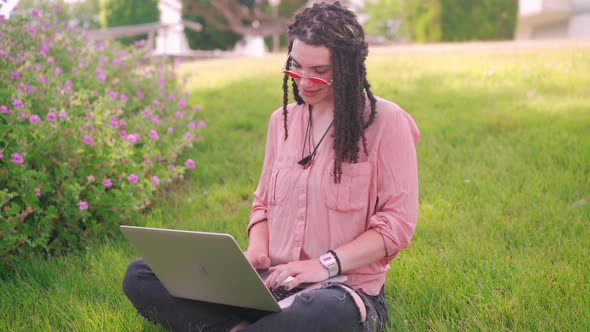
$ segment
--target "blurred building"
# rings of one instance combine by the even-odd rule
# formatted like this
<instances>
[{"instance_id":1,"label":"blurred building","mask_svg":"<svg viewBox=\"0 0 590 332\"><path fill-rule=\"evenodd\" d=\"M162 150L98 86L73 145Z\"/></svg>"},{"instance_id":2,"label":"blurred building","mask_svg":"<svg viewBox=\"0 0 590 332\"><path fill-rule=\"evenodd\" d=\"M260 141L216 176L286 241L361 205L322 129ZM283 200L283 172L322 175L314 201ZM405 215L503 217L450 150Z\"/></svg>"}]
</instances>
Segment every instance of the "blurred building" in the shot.
<instances>
[{"instance_id":1,"label":"blurred building","mask_svg":"<svg viewBox=\"0 0 590 332\"><path fill-rule=\"evenodd\" d=\"M517 27L515 37L517 39L557 39L580 38L590 38L590 0L519 0L519 9Z\"/></svg>"}]
</instances>

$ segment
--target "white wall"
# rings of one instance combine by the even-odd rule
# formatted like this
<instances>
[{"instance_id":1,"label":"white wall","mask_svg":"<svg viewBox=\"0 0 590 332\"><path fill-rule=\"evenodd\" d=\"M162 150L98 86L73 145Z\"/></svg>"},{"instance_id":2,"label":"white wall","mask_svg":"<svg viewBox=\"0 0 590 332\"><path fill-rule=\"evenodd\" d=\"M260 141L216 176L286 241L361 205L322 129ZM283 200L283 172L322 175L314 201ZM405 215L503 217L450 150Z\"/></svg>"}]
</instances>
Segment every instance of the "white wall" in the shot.
<instances>
[{"instance_id":1,"label":"white wall","mask_svg":"<svg viewBox=\"0 0 590 332\"><path fill-rule=\"evenodd\" d=\"M573 17L570 21L568 33L569 37L574 38L590 38L590 13L579 15Z\"/></svg>"}]
</instances>

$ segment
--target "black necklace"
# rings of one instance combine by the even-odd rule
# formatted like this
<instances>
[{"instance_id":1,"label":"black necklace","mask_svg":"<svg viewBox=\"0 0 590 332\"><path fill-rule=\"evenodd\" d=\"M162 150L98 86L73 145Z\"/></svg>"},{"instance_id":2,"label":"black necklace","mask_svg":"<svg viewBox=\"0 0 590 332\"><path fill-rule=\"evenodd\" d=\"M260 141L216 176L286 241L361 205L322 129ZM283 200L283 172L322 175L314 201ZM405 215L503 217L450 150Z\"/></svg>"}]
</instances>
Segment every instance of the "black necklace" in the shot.
<instances>
[{"instance_id":1,"label":"black necklace","mask_svg":"<svg viewBox=\"0 0 590 332\"><path fill-rule=\"evenodd\" d=\"M334 125L334 119L330 124L317 144L313 150L308 156L304 157L305 146L307 143L308 150L311 151L312 143L312 118L311 114L312 110L309 106L309 113L308 124L306 130L302 152L301 155L302 159L297 163L301 165L306 169L310 165L316 153L318 148L323 141L331 127Z\"/></svg>"}]
</instances>

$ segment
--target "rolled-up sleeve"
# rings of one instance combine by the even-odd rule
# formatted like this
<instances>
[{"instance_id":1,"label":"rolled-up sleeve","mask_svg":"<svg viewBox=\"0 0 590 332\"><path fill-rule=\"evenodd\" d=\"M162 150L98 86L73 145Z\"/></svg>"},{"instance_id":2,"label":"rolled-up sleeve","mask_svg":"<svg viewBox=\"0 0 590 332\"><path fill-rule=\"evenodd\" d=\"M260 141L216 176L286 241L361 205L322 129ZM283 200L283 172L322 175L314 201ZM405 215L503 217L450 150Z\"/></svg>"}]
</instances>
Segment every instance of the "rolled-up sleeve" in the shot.
<instances>
[{"instance_id":1,"label":"rolled-up sleeve","mask_svg":"<svg viewBox=\"0 0 590 332\"><path fill-rule=\"evenodd\" d=\"M382 127L380 131L379 147L376 156L377 195L378 201L375 208L375 212L370 219L368 228L376 230L383 236L386 252L385 263L391 261L401 250L409 245L415 231L418 215L418 173L416 149L420 134L414 121L407 113L400 111L383 115L389 117L388 121L384 121L387 125Z\"/></svg>"},{"instance_id":2,"label":"rolled-up sleeve","mask_svg":"<svg viewBox=\"0 0 590 332\"><path fill-rule=\"evenodd\" d=\"M262 171L257 188L254 193L254 200L251 209L250 220L247 229L249 234L251 228L256 224L256 223L267 220L268 204L268 188L276 151L276 145L275 143L279 133L277 131L277 116L281 116L279 111L275 111L270 118L268 128L265 155Z\"/></svg>"}]
</instances>

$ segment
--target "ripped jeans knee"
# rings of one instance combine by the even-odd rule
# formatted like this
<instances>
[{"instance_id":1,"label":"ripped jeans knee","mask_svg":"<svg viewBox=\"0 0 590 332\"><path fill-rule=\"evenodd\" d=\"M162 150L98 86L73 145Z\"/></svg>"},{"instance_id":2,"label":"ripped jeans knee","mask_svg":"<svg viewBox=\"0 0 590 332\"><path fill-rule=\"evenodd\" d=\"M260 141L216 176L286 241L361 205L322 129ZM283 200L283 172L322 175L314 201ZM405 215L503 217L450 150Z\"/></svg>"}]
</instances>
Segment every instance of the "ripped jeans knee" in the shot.
<instances>
[{"instance_id":1,"label":"ripped jeans knee","mask_svg":"<svg viewBox=\"0 0 590 332\"><path fill-rule=\"evenodd\" d=\"M366 295L355 290L346 284L338 283L332 283L327 286L330 287L336 287L341 289L345 292L343 295L348 296L353 300L356 306L358 316L358 321L361 326L363 331L381 331L383 327L379 315L372 302Z\"/></svg>"}]
</instances>

